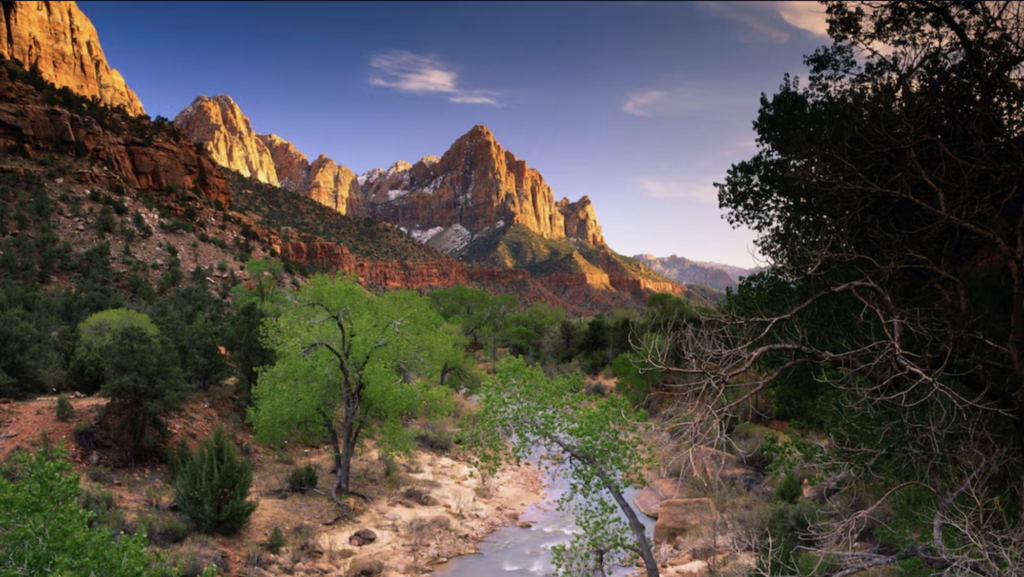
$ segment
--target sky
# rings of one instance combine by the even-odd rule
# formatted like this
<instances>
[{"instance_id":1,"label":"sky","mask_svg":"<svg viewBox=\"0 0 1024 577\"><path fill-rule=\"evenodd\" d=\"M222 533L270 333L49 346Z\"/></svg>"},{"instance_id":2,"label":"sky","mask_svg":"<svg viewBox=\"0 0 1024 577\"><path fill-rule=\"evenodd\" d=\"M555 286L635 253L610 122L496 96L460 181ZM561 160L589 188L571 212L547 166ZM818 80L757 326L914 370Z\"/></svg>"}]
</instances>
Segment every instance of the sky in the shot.
<instances>
[{"instance_id":1,"label":"sky","mask_svg":"<svg viewBox=\"0 0 1024 577\"><path fill-rule=\"evenodd\" d=\"M558 199L590 196L609 247L625 255L645 253L744 266L755 265L754 232L733 228L724 220L713 183L723 181L730 166L757 153L753 128L761 93L775 94L786 73L806 77L803 56L828 43L822 5L799 2L579 2L509 3L97 2L77 2L95 26L109 64L119 70L151 116L173 118L198 95L231 95L258 133L274 133L292 142L311 159L323 153L357 173L403 160L413 162L427 155L441 156L456 139L477 124L488 125L502 146L540 171Z\"/></svg>"}]
</instances>

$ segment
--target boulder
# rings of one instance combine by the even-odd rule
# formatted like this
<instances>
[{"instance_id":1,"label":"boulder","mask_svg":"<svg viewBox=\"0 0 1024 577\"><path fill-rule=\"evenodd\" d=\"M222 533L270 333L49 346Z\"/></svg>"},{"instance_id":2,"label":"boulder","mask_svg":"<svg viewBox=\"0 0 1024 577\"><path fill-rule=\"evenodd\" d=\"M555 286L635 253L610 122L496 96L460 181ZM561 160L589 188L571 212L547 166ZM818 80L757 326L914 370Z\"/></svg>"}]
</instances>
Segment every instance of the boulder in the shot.
<instances>
[{"instance_id":1,"label":"boulder","mask_svg":"<svg viewBox=\"0 0 1024 577\"><path fill-rule=\"evenodd\" d=\"M634 503L641 513L654 518L658 517L659 509L662 502L669 499L677 499L681 497L683 492L682 481L678 478L664 478L652 482L651 485L643 489L634 499Z\"/></svg>"},{"instance_id":2,"label":"boulder","mask_svg":"<svg viewBox=\"0 0 1024 577\"><path fill-rule=\"evenodd\" d=\"M377 538L376 533L369 529L362 529L351 535L349 541L353 546L364 546L374 542Z\"/></svg>"},{"instance_id":3,"label":"boulder","mask_svg":"<svg viewBox=\"0 0 1024 577\"><path fill-rule=\"evenodd\" d=\"M718 515L713 503L707 498L697 499L672 499L661 502L658 519L654 528L654 544L673 543L678 536L699 536L709 529L713 523L717 521Z\"/></svg>"},{"instance_id":4,"label":"boulder","mask_svg":"<svg viewBox=\"0 0 1024 577\"><path fill-rule=\"evenodd\" d=\"M346 577L370 577L380 575L384 569L384 564L380 560L369 558L355 558L350 564Z\"/></svg>"}]
</instances>

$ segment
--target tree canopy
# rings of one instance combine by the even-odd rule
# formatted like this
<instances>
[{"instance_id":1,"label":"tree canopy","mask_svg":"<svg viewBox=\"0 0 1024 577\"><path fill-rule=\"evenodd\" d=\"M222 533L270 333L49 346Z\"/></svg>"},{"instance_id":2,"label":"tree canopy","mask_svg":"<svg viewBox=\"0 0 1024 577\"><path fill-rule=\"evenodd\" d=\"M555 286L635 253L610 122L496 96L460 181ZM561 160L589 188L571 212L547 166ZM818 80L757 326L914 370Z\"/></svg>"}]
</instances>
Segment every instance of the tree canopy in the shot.
<instances>
[{"instance_id":1,"label":"tree canopy","mask_svg":"<svg viewBox=\"0 0 1024 577\"><path fill-rule=\"evenodd\" d=\"M729 222L758 231L757 245L771 265L768 271L745 280L716 321L675 329L676 357L652 348L649 356L698 378L686 384L687 400L723 417L760 390L775 388L796 413L814 413L833 441L817 465L845 488L867 487L877 503L850 517L834 518L816 528L818 546L842 554L844 576L869 567L912 560L954 574L1014 575L1024 571L1020 532L1024 524L1020 483L1024 442L1024 233L1024 93L1020 84L1024 54L1024 7L1014 2L942 2L858 3L828 2L830 33L836 42L805 58L811 72L806 86L788 77L773 97L763 96L755 127L759 152L752 159L734 165L718 188ZM876 506L922 487L931 498L893 538L890 550L862 555L844 554ZM736 378L747 376L743 398L736 398Z\"/></svg>"},{"instance_id":2,"label":"tree canopy","mask_svg":"<svg viewBox=\"0 0 1024 577\"><path fill-rule=\"evenodd\" d=\"M412 440L401 424L402 417L435 415L450 411L452 402L449 388L433 383L440 378L441 365L455 344L427 299L409 291L391 291L376 297L354 282L316 275L298 291L295 303L277 319L265 321L266 343L275 351L277 362L261 370L253 394L255 405L248 414L259 442L276 444L290 438L311 442L330 441L334 448L336 480L332 496L350 492L350 464L356 445L371 430L376 430L378 447L385 453L412 449Z\"/></svg>"}]
</instances>

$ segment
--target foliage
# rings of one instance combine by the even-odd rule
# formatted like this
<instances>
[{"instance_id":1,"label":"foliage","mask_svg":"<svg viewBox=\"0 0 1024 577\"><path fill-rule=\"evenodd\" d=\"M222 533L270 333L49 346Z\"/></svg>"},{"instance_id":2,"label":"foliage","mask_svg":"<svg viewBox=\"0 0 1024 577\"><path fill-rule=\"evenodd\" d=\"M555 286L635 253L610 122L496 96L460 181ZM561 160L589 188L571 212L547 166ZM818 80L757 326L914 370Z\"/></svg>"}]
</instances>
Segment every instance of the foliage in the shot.
<instances>
[{"instance_id":1,"label":"foliage","mask_svg":"<svg viewBox=\"0 0 1024 577\"><path fill-rule=\"evenodd\" d=\"M261 370L253 395L255 403L249 414L258 442L278 444L289 438L318 443L327 437L334 449L336 479L332 495L350 492L349 482L351 459L357 443L368 432L378 432L377 442L384 454L411 449L412 440L400 421L408 416L436 416L451 411L452 399L447 386L428 386L425 380L439 374L440 362L455 345L426 299L408 291L393 291L375 297L353 282L316 275L297 292L297 302L277 319L265 321L266 343L276 351L277 363Z\"/></svg>"},{"instance_id":2,"label":"foliage","mask_svg":"<svg viewBox=\"0 0 1024 577\"><path fill-rule=\"evenodd\" d=\"M279 526L275 526L272 531L267 540L265 546L269 552L276 555L280 553L281 548L286 545L286 539Z\"/></svg>"},{"instance_id":3,"label":"foliage","mask_svg":"<svg viewBox=\"0 0 1024 577\"><path fill-rule=\"evenodd\" d=\"M69 422L74 417L75 411L73 406L65 394L57 397L56 408L56 416L58 421L65 422Z\"/></svg>"},{"instance_id":4,"label":"foliage","mask_svg":"<svg viewBox=\"0 0 1024 577\"><path fill-rule=\"evenodd\" d=\"M247 523L258 504L247 500L253 478L251 465L246 459L239 456L237 449L219 425L208 438L201 440L195 452L185 451L177 456L179 460L174 480L175 501L182 510L202 532L216 532L228 535L236 533Z\"/></svg>"},{"instance_id":5,"label":"foliage","mask_svg":"<svg viewBox=\"0 0 1024 577\"><path fill-rule=\"evenodd\" d=\"M825 429L831 439L828 450L802 456L837 484L832 490L848 499L869 492L875 502L809 526L804 544L834 555L844 575L913 558L944 574L1016 575L1024 571L1020 510L1024 449L1024 249L1021 244L1024 160L1024 98L1020 89L1021 63L1024 59L1024 8L1019 3L927 2L877 3L828 2L830 34L836 42L805 58L811 73L806 86L787 77L774 96L763 96L755 127L759 151L752 159L734 165L717 189L729 222L758 231L757 247L773 266L745 280L717 315L670 331L646 350L670 372L689 377L678 396L700 411L704 431L690 426L693 437L723 433L738 406L760 392L770 390L780 413ZM882 518L883 525L914 522L914 528L888 532L892 553L851 554L865 519L908 488L923 487L936 498L911 519Z\"/></svg>"},{"instance_id":6,"label":"foliage","mask_svg":"<svg viewBox=\"0 0 1024 577\"><path fill-rule=\"evenodd\" d=\"M519 357L507 357L498 364L495 377L487 382L482 392L482 409L467 436L472 446L482 451L483 463L493 468L506 453L506 442L511 443L511 455L517 459L536 458L540 452L567 456L572 489L559 498L559 509L572 513L583 532L574 536L570 544L555 549L555 560L562 573L574 575L598 569L605 570L628 553L637 552L647 561L648 575L657 575L657 569L642 525L622 495L626 486L644 484L643 472L652 462L638 439L643 414L630 407L626 399L618 395L596 399L586 396L580 373L548 379L540 369L530 367ZM616 513L616 507L629 519L625 522Z\"/></svg>"},{"instance_id":7,"label":"foliage","mask_svg":"<svg viewBox=\"0 0 1024 577\"><path fill-rule=\"evenodd\" d=\"M310 464L300 467L295 467L292 471L287 479L288 489L293 492L305 492L311 489L315 489L318 484L318 474L316 468Z\"/></svg>"},{"instance_id":8,"label":"foliage","mask_svg":"<svg viewBox=\"0 0 1024 577\"><path fill-rule=\"evenodd\" d=\"M0 466L0 546L4 553L0 560L0 575L33 575L37 574L80 575L160 576L166 574L146 551L144 535L121 535L115 540L103 528L89 528L94 514L79 507L78 499L80 487L63 450L58 448L53 451L40 450L33 456L23 453L16 454L10 462Z\"/></svg>"},{"instance_id":9,"label":"foliage","mask_svg":"<svg viewBox=\"0 0 1024 577\"><path fill-rule=\"evenodd\" d=\"M163 431L162 415L179 410L188 392L175 352L160 335L155 336L140 326L130 325L115 332L102 350L105 370L105 383L100 391L111 399L105 410L105 415L119 423L121 429L127 437L126 449L130 459L134 459L139 449L147 443L150 430Z\"/></svg>"}]
</instances>

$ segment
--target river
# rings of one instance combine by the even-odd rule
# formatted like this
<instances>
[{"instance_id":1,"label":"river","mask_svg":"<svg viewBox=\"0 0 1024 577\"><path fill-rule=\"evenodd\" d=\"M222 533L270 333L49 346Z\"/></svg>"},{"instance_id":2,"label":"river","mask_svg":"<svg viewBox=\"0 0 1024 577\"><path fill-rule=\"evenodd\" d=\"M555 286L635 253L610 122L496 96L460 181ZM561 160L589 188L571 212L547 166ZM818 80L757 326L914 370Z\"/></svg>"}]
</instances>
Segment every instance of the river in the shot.
<instances>
[{"instance_id":1,"label":"river","mask_svg":"<svg viewBox=\"0 0 1024 577\"><path fill-rule=\"evenodd\" d=\"M547 497L544 501L527 509L519 519L532 522L532 528L524 529L514 525L498 529L479 544L480 554L455 558L443 565L435 566L434 575L438 577L488 577L545 576L554 574L551 548L555 545L568 542L572 534L579 530L569 515L558 512L555 508L555 501L569 488L568 471L553 477L548 476ZM637 512L638 516L646 527L648 539L652 536L655 520ZM630 504L638 491L634 489L628 489L625 495ZM631 571L626 568L619 568L612 575L624 576Z\"/></svg>"}]
</instances>

